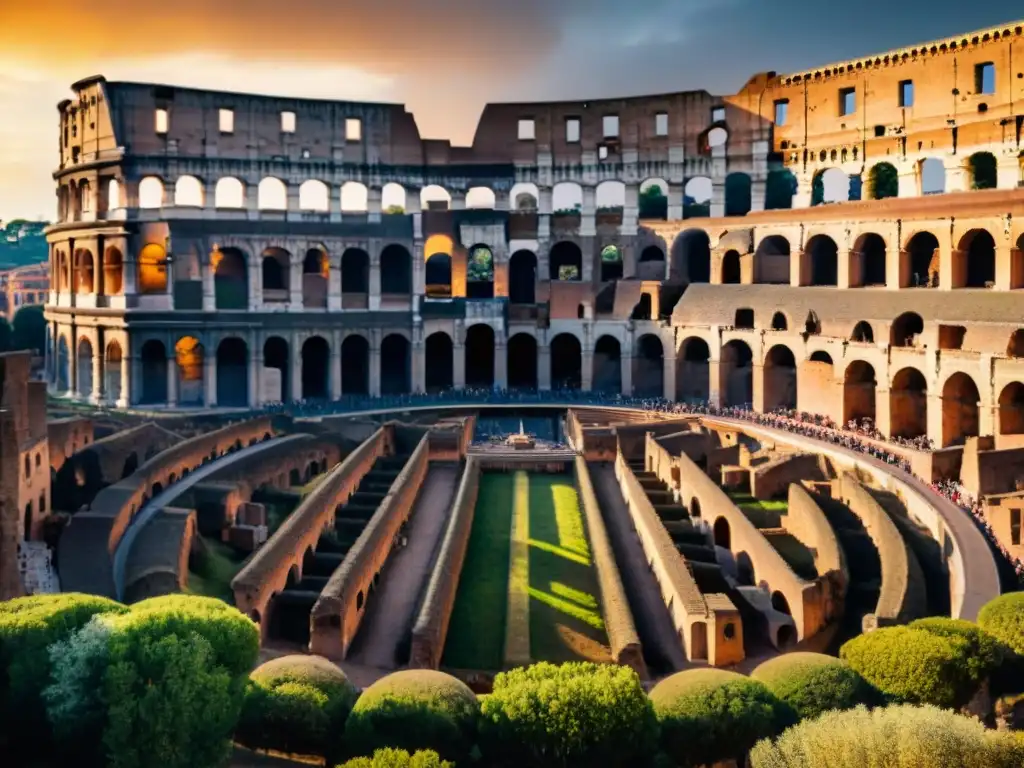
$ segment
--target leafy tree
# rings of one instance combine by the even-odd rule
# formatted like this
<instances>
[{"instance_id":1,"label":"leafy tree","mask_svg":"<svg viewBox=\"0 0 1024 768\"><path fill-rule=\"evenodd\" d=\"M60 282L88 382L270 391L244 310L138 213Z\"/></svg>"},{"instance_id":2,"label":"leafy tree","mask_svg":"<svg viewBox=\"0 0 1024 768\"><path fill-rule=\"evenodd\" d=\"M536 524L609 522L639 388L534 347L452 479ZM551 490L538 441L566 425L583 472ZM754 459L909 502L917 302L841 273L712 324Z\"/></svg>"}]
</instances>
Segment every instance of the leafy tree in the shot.
<instances>
[{"instance_id":1,"label":"leafy tree","mask_svg":"<svg viewBox=\"0 0 1024 768\"><path fill-rule=\"evenodd\" d=\"M976 190L993 189L997 188L997 162L995 156L988 152L979 152L971 155L968 162L972 179L972 189Z\"/></svg>"},{"instance_id":2,"label":"leafy tree","mask_svg":"<svg viewBox=\"0 0 1024 768\"><path fill-rule=\"evenodd\" d=\"M822 654L803 652L794 652L781 655L762 663L751 674L752 678L765 684L771 692L793 708L801 718L813 718L826 711L850 709L860 704L869 704L875 702L876 694L863 678L840 659Z\"/></svg>"},{"instance_id":3,"label":"leafy tree","mask_svg":"<svg viewBox=\"0 0 1024 768\"><path fill-rule=\"evenodd\" d=\"M658 728L653 709L634 670L625 667L572 662L558 667L547 662L498 674L492 691L482 702L480 746L489 763L495 765L565 768L599 765L614 767L646 764L656 752Z\"/></svg>"},{"instance_id":4,"label":"leafy tree","mask_svg":"<svg viewBox=\"0 0 1024 768\"><path fill-rule=\"evenodd\" d=\"M389 206L388 206L384 213L388 214L397 215L403 215L405 212L405 208L401 205L394 204Z\"/></svg>"},{"instance_id":5,"label":"leafy tree","mask_svg":"<svg viewBox=\"0 0 1024 768\"><path fill-rule=\"evenodd\" d=\"M932 707L892 706L869 711L862 706L854 710L827 712L818 719L805 721L786 731L775 742L764 740L757 744L751 753L751 768L864 768L868 766L884 766L888 768L1011 768L1024 764L1024 744L1009 734L987 730L978 720Z\"/></svg>"},{"instance_id":6,"label":"leafy tree","mask_svg":"<svg viewBox=\"0 0 1024 768\"><path fill-rule=\"evenodd\" d=\"M404 750L385 748L376 751L372 757L359 757L351 759L337 768L455 768L455 764L441 759L437 752L430 750L418 751L412 754Z\"/></svg>"},{"instance_id":7,"label":"leafy tree","mask_svg":"<svg viewBox=\"0 0 1024 768\"><path fill-rule=\"evenodd\" d=\"M983 606L979 614L978 622L981 628L999 640L1020 656L1024 656L1024 592L1013 592L998 597Z\"/></svg>"},{"instance_id":8,"label":"leafy tree","mask_svg":"<svg viewBox=\"0 0 1024 768\"><path fill-rule=\"evenodd\" d=\"M883 162L877 164L871 169L870 180L871 190L873 199L882 199L898 197L899 192L898 173L895 167L889 163Z\"/></svg>"},{"instance_id":9,"label":"leafy tree","mask_svg":"<svg viewBox=\"0 0 1024 768\"><path fill-rule=\"evenodd\" d=\"M41 305L33 305L20 308L14 318L10 344L12 349L21 350L27 349L34 350L38 353L42 353L45 347L46 323Z\"/></svg>"},{"instance_id":10,"label":"leafy tree","mask_svg":"<svg viewBox=\"0 0 1024 768\"><path fill-rule=\"evenodd\" d=\"M655 183L650 185L639 192L638 199L638 216L642 219L667 219L668 197L660 185Z\"/></svg>"},{"instance_id":11,"label":"leafy tree","mask_svg":"<svg viewBox=\"0 0 1024 768\"><path fill-rule=\"evenodd\" d=\"M467 267L467 281L472 282L491 282L494 278L493 256L489 249L481 246L473 249L469 256Z\"/></svg>"}]
</instances>

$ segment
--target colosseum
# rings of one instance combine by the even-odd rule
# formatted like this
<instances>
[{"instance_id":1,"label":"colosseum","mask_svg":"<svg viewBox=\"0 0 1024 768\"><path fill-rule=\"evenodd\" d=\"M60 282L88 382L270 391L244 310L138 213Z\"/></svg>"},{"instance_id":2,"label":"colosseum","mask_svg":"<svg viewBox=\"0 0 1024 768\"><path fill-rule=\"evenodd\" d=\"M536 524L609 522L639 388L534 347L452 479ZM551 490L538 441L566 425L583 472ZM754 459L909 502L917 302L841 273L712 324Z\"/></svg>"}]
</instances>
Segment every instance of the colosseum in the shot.
<instances>
[{"instance_id":1,"label":"colosseum","mask_svg":"<svg viewBox=\"0 0 1024 768\"><path fill-rule=\"evenodd\" d=\"M698 660L725 667L794 642L825 644L846 613L865 629L937 613L968 618L1024 572L1024 300L1024 26L1014 23L795 73L759 72L731 96L698 91L575 102L487 104L469 147L424 138L403 105L285 98L86 78L59 107L58 221L47 230L52 280L47 307L46 386L68 415L93 414L99 440L60 455L50 505L71 513L56 562L63 587L125 599L188 588L201 538L232 551L232 579L216 587L262 625L264 638L291 641L333 658L403 655L413 665L492 670L532 657L511 628L536 610L524 592L496 619L498 656L485 659L458 644L466 632L465 584L479 576L470 537L477 500L521 498L564 475L582 509L606 634L597 639L581 626L574 648L605 644L610 657L641 669L672 670ZM510 506L512 564L530 561L532 504Z\"/></svg>"}]
</instances>

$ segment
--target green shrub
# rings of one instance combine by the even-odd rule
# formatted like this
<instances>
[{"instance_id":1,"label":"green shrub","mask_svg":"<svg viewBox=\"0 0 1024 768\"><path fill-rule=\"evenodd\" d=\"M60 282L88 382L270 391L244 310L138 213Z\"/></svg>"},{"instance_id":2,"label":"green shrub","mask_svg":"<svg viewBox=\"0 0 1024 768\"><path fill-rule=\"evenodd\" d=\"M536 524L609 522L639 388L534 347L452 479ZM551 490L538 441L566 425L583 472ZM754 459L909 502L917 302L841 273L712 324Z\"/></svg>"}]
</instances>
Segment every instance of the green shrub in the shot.
<instances>
[{"instance_id":1,"label":"green shrub","mask_svg":"<svg viewBox=\"0 0 1024 768\"><path fill-rule=\"evenodd\" d=\"M717 669L697 669L677 673L657 684L649 695L661 727L661 741L663 749L678 765L695 766L731 759L741 761L758 740L775 736L797 720L796 715L791 708L776 697L761 683L736 673Z\"/></svg>"},{"instance_id":2,"label":"green shrub","mask_svg":"<svg viewBox=\"0 0 1024 768\"><path fill-rule=\"evenodd\" d=\"M958 649L963 663L957 666L963 680L957 704L965 705L1003 662L1006 649L996 638L969 621L944 617L931 617L917 620L908 625L912 629L922 629L935 635L948 639Z\"/></svg>"},{"instance_id":3,"label":"green shrub","mask_svg":"<svg viewBox=\"0 0 1024 768\"><path fill-rule=\"evenodd\" d=\"M492 692L482 703L480 747L489 764L516 766L628 766L647 763L657 748L657 724L652 707L635 672L627 667L586 663L570 663L558 666L546 662L496 675Z\"/></svg>"},{"instance_id":4,"label":"green shrub","mask_svg":"<svg viewBox=\"0 0 1024 768\"><path fill-rule=\"evenodd\" d=\"M345 722L359 693L336 665L321 657L296 655L283 657L269 661L252 672L235 735L236 742L252 749L271 749L287 753L323 756L330 762L340 758Z\"/></svg>"},{"instance_id":5,"label":"green shrub","mask_svg":"<svg viewBox=\"0 0 1024 768\"><path fill-rule=\"evenodd\" d=\"M1015 652L1018 656L1024 656L1024 592L1016 592L1003 595L991 601L983 607L979 613L978 622L980 627Z\"/></svg>"},{"instance_id":6,"label":"green shrub","mask_svg":"<svg viewBox=\"0 0 1024 768\"><path fill-rule=\"evenodd\" d=\"M42 694L50 678L51 660L48 648L53 644L67 639L97 614L122 612L127 610L123 605L102 597L72 593L62 593L20 598L0 603L0 747L20 756L22 748L35 754L49 743L46 709Z\"/></svg>"},{"instance_id":7,"label":"green shrub","mask_svg":"<svg viewBox=\"0 0 1024 768\"><path fill-rule=\"evenodd\" d=\"M860 704L874 703L877 694L859 674L840 659L822 654L802 652L782 654L763 663L753 670L750 677L762 683L781 700L793 708L801 719L816 717L825 711L850 709Z\"/></svg>"},{"instance_id":8,"label":"green shrub","mask_svg":"<svg viewBox=\"0 0 1024 768\"><path fill-rule=\"evenodd\" d=\"M345 731L346 748L352 756L373 754L378 748L393 747L412 752L421 749L435 750L443 758L458 763L467 759L475 741L479 708L475 695L464 683L446 674L431 670L403 670L386 676L364 690L358 699L348 719Z\"/></svg>"},{"instance_id":9,"label":"green shrub","mask_svg":"<svg viewBox=\"0 0 1024 768\"><path fill-rule=\"evenodd\" d=\"M373 757L359 757L351 759L337 768L455 768L454 763L442 760L436 752L428 750L415 752L411 756L408 751L389 748L376 750Z\"/></svg>"},{"instance_id":10,"label":"green shrub","mask_svg":"<svg viewBox=\"0 0 1024 768\"><path fill-rule=\"evenodd\" d=\"M968 664L965 643L925 630L900 626L876 630L859 636L845 643L840 650L840 656L888 699L896 703L930 704L945 708L952 708L958 705L963 696L964 678L963 668Z\"/></svg>"},{"instance_id":11,"label":"green shrub","mask_svg":"<svg viewBox=\"0 0 1024 768\"><path fill-rule=\"evenodd\" d=\"M766 740L757 744L751 754L751 768L864 768L869 765L890 768L1019 768L1024 758L1021 744L1007 734L988 730L977 720L931 706L919 707L899 705L869 711L864 707L842 712L829 712L814 720L805 721L786 731L774 743Z\"/></svg>"}]
</instances>

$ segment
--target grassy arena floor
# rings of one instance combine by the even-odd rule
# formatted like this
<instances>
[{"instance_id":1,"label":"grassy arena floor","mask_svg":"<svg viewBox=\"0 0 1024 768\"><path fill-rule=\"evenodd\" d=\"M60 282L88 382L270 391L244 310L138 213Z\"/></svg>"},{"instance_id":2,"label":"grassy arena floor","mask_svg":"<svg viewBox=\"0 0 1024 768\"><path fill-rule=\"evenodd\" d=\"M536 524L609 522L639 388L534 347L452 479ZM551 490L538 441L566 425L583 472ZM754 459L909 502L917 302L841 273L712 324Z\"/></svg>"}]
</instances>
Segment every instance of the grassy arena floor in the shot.
<instances>
[{"instance_id":1,"label":"grassy arena floor","mask_svg":"<svg viewBox=\"0 0 1024 768\"><path fill-rule=\"evenodd\" d=\"M447 636L442 662L443 666L458 669L500 670L503 664L508 596L509 560L513 494L513 476L509 474L485 474L481 478L472 529Z\"/></svg>"},{"instance_id":2,"label":"grassy arena floor","mask_svg":"<svg viewBox=\"0 0 1024 768\"><path fill-rule=\"evenodd\" d=\"M529 477L529 505L530 557L529 566L530 598L530 646L532 659L556 662L579 660L610 661L610 653L599 602L599 586L590 551L578 498L571 475L537 475Z\"/></svg>"}]
</instances>

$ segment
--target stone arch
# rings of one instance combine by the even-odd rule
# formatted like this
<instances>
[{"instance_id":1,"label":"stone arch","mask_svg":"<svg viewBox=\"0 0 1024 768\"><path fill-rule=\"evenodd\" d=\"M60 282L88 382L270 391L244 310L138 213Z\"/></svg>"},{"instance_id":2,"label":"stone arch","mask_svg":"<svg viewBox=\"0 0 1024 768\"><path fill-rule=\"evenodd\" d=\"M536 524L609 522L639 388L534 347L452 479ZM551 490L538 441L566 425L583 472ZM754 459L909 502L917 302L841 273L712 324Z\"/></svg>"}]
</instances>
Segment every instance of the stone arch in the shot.
<instances>
[{"instance_id":1,"label":"stone arch","mask_svg":"<svg viewBox=\"0 0 1024 768\"><path fill-rule=\"evenodd\" d=\"M341 349L342 394L347 395L369 395L370 363L370 352L369 343L365 337L357 334L351 334L344 339Z\"/></svg>"},{"instance_id":2,"label":"stone arch","mask_svg":"<svg viewBox=\"0 0 1024 768\"><path fill-rule=\"evenodd\" d=\"M596 187L595 192L596 220L599 224L606 224L616 226L621 226L625 204L626 188L622 181L612 180L601 181Z\"/></svg>"},{"instance_id":3,"label":"stone arch","mask_svg":"<svg viewBox=\"0 0 1024 768\"><path fill-rule=\"evenodd\" d=\"M899 176L896 167L889 162L881 161L872 166L868 174L868 195L870 199L877 200L899 197Z\"/></svg>"},{"instance_id":4,"label":"stone arch","mask_svg":"<svg viewBox=\"0 0 1024 768\"><path fill-rule=\"evenodd\" d=\"M664 179L656 178L650 178L642 182L639 187L638 198L638 219L655 219L668 220L668 198L666 192L670 187Z\"/></svg>"},{"instance_id":5,"label":"stone arch","mask_svg":"<svg viewBox=\"0 0 1024 768\"><path fill-rule=\"evenodd\" d=\"M733 340L722 346L720 366L721 384L720 388L722 404L727 407L749 405L753 399L753 356L750 348L745 342L738 340Z\"/></svg>"},{"instance_id":6,"label":"stone arch","mask_svg":"<svg viewBox=\"0 0 1024 768\"><path fill-rule=\"evenodd\" d=\"M941 257L939 241L933 233L921 230L908 239L905 249L900 254L900 288L919 287L939 287Z\"/></svg>"},{"instance_id":7,"label":"stone arch","mask_svg":"<svg viewBox=\"0 0 1024 768\"><path fill-rule=\"evenodd\" d=\"M218 180L215 186L214 195L214 199L215 208L222 209L240 209L245 208L245 186L238 178L232 177L223 177Z\"/></svg>"},{"instance_id":8,"label":"stone arch","mask_svg":"<svg viewBox=\"0 0 1024 768\"><path fill-rule=\"evenodd\" d=\"M103 375L104 379L104 390L107 400L114 402L120 401L122 392L121 388L123 359L123 350L118 340L110 340L107 344L104 355Z\"/></svg>"},{"instance_id":9,"label":"stone arch","mask_svg":"<svg viewBox=\"0 0 1024 768\"><path fill-rule=\"evenodd\" d=\"M721 271L721 282L724 284L739 284L742 282L741 259L739 252L733 249L726 252L722 260Z\"/></svg>"},{"instance_id":10,"label":"stone arch","mask_svg":"<svg viewBox=\"0 0 1024 768\"><path fill-rule=\"evenodd\" d=\"M775 169L769 171L765 183L765 210L785 210L792 209L793 197L799 186L796 176L787 169Z\"/></svg>"},{"instance_id":11,"label":"stone arch","mask_svg":"<svg viewBox=\"0 0 1024 768\"><path fill-rule=\"evenodd\" d=\"M536 338L527 333L519 333L514 335L509 339L507 347L507 361L508 381L510 388L536 389L538 385L538 359Z\"/></svg>"},{"instance_id":12,"label":"stone arch","mask_svg":"<svg viewBox=\"0 0 1024 768\"><path fill-rule=\"evenodd\" d=\"M117 178L110 178L107 183L106 210L108 214L108 219L111 212L123 209L124 205L121 198L122 189L121 184ZM62 214L61 219L65 218Z\"/></svg>"},{"instance_id":13,"label":"stone arch","mask_svg":"<svg viewBox=\"0 0 1024 768\"><path fill-rule=\"evenodd\" d=\"M737 329L754 329L755 325L755 314L753 308L737 308L734 313L734 320L733 327Z\"/></svg>"},{"instance_id":14,"label":"stone arch","mask_svg":"<svg viewBox=\"0 0 1024 768\"><path fill-rule=\"evenodd\" d=\"M343 295L343 306L347 305L356 308L367 308L369 289L369 256L364 250L357 248L348 248L343 252L340 263L341 283L341 291ZM346 297L349 301L345 302Z\"/></svg>"},{"instance_id":15,"label":"stone arch","mask_svg":"<svg viewBox=\"0 0 1024 768\"><path fill-rule=\"evenodd\" d=\"M924 322L920 315L914 312L904 312L893 321L890 331L890 347L916 347L920 336L924 331Z\"/></svg>"},{"instance_id":16,"label":"stone arch","mask_svg":"<svg viewBox=\"0 0 1024 768\"><path fill-rule=\"evenodd\" d=\"M865 233L859 236L850 254L849 275L849 287L885 286L887 282L886 243L882 237L875 233Z\"/></svg>"},{"instance_id":17,"label":"stone arch","mask_svg":"<svg viewBox=\"0 0 1024 768\"><path fill-rule=\"evenodd\" d=\"M286 249L275 247L265 248L261 256L261 274L263 297L264 302L285 302L289 301L291 269L291 255Z\"/></svg>"},{"instance_id":18,"label":"stone arch","mask_svg":"<svg viewBox=\"0 0 1024 768\"><path fill-rule=\"evenodd\" d=\"M168 278L166 253L162 245L151 243L144 246L138 254L138 289L141 294L159 294L167 292Z\"/></svg>"},{"instance_id":19,"label":"stone arch","mask_svg":"<svg viewBox=\"0 0 1024 768\"><path fill-rule=\"evenodd\" d=\"M957 247L953 252L953 262L952 267L954 288L989 288L994 285L996 269L995 239L986 229L971 229L961 237Z\"/></svg>"},{"instance_id":20,"label":"stone arch","mask_svg":"<svg viewBox=\"0 0 1024 768\"><path fill-rule=\"evenodd\" d=\"M790 265L791 247L789 240L781 235L769 235L761 240L757 247L754 257L753 279L755 283L764 284L791 284L791 269Z\"/></svg>"},{"instance_id":21,"label":"stone arch","mask_svg":"<svg viewBox=\"0 0 1024 768\"><path fill-rule=\"evenodd\" d=\"M62 333L57 340L57 348L55 364L55 381L57 392L64 393L69 391L71 378L71 357L67 339Z\"/></svg>"},{"instance_id":22,"label":"stone arch","mask_svg":"<svg viewBox=\"0 0 1024 768\"><path fill-rule=\"evenodd\" d=\"M908 367L897 372L893 379L890 389L890 436L912 439L927 434L927 384L924 375L917 369Z\"/></svg>"},{"instance_id":23,"label":"stone arch","mask_svg":"<svg viewBox=\"0 0 1024 768\"><path fill-rule=\"evenodd\" d=\"M968 437L979 435L979 409L980 393L972 377L962 372L957 372L950 376L943 385L942 394L942 447L962 444Z\"/></svg>"},{"instance_id":24,"label":"stone arch","mask_svg":"<svg viewBox=\"0 0 1024 768\"><path fill-rule=\"evenodd\" d=\"M713 538L715 546L720 547L727 550L731 550L731 534L729 522L725 517L717 517L713 524Z\"/></svg>"},{"instance_id":25,"label":"stone arch","mask_svg":"<svg viewBox=\"0 0 1024 768\"><path fill-rule=\"evenodd\" d=\"M451 389L454 385L454 346L451 337L442 330L429 335L425 342L425 387L428 392L437 392Z\"/></svg>"},{"instance_id":26,"label":"stone arch","mask_svg":"<svg viewBox=\"0 0 1024 768\"><path fill-rule=\"evenodd\" d=\"M1024 434L1024 384L1018 381L1014 381L1005 386L998 397L998 429L1000 435L1015 435Z\"/></svg>"},{"instance_id":27,"label":"stone arch","mask_svg":"<svg viewBox=\"0 0 1024 768\"><path fill-rule=\"evenodd\" d=\"M342 212L359 213L366 213L368 210L368 188L363 183L352 181L348 181L341 186L340 193L340 207Z\"/></svg>"},{"instance_id":28,"label":"stone arch","mask_svg":"<svg viewBox=\"0 0 1024 768\"><path fill-rule=\"evenodd\" d=\"M918 186L921 195L943 194L946 190L946 174L944 162L940 159L931 157L921 160L917 168Z\"/></svg>"},{"instance_id":29,"label":"stone arch","mask_svg":"<svg viewBox=\"0 0 1024 768\"><path fill-rule=\"evenodd\" d=\"M290 391L290 353L288 341L278 336L271 336L265 340L263 351L265 373L268 370L276 370L277 392L277 398L269 397L270 401L290 402L292 398Z\"/></svg>"},{"instance_id":30,"label":"stone arch","mask_svg":"<svg viewBox=\"0 0 1024 768\"><path fill-rule=\"evenodd\" d=\"M752 207L752 185L751 178L747 173L739 172L734 172L727 175L725 180L724 197L724 208L726 216L743 216L750 212Z\"/></svg>"},{"instance_id":31,"label":"stone arch","mask_svg":"<svg viewBox=\"0 0 1024 768\"><path fill-rule=\"evenodd\" d=\"M776 345L769 350L766 356L763 371L763 410L770 411L781 409L795 409L797 402L797 369L795 355L786 345Z\"/></svg>"},{"instance_id":32,"label":"stone arch","mask_svg":"<svg viewBox=\"0 0 1024 768\"><path fill-rule=\"evenodd\" d=\"M491 326L484 324L474 324L467 329L464 348L465 358L464 368L465 374L465 382L468 387L481 388L493 388L495 380L494 372L495 354L495 332Z\"/></svg>"},{"instance_id":33,"label":"stone arch","mask_svg":"<svg viewBox=\"0 0 1024 768\"><path fill-rule=\"evenodd\" d=\"M103 268L104 294L109 296L123 293L123 256L120 250L113 246L108 246L103 257Z\"/></svg>"},{"instance_id":34,"label":"stone arch","mask_svg":"<svg viewBox=\"0 0 1024 768\"><path fill-rule=\"evenodd\" d=\"M632 379L634 394L641 397L655 397L659 398L664 396L664 349L660 338L652 334L645 334L638 339L634 347Z\"/></svg>"},{"instance_id":35,"label":"stone arch","mask_svg":"<svg viewBox=\"0 0 1024 768\"><path fill-rule=\"evenodd\" d=\"M494 280L495 274L493 253L490 248L485 245L475 245L468 251L466 274L466 298L481 299L494 298Z\"/></svg>"},{"instance_id":36,"label":"stone arch","mask_svg":"<svg viewBox=\"0 0 1024 768\"><path fill-rule=\"evenodd\" d=\"M248 383L249 353L246 342L239 337L228 337L221 341L216 351L217 391L217 404L222 407L247 407L249 400Z\"/></svg>"},{"instance_id":37,"label":"stone arch","mask_svg":"<svg viewBox=\"0 0 1024 768\"><path fill-rule=\"evenodd\" d=\"M308 248L303 260L302 278L303 306L309 308L326 308L328 303L327 298L330 266L328 255L324 249L320 247Z\"/></svg>"},{"instance_id":38,"label":"stone arch","mask_svg":"<svg viewBox=\"0 0 1024 768\"><path fill-rule=\"evenodd\" d=\"M981 151L972 154L967 160L966 167L971 183L971 189L976 190L993 189L997 188L997 159L991 152Z\"/></svg>"},{"instance_id":39,"label":"stone arch","mask_svg":"<svg viewBox=\"0 0 1024 768\"><path fill-rule=\"evenodd\" d=\"M403 215L407 213L411 214L416 211L406 211L407 197L406 189L402 185L395 182L389 182L383 186L381 193L381 200L382 210L384 215Z\"/></svg>"},{"instance_id":40,"label":"stone arch","mask_svg":"<svg viewBox=\"0 0 1024 768\"><path fill-rule=\"evenodd\" d=\"M553 246L549 254L549 279L553 281L577 281L582 280L583 272L583 255L579 245L570 241L560 241Z\"/></svg>"},{"instance_id":41,"label":"stone arch","mask_svg":"<svg viewBox=\"0 0 1024 768\"><path fill-rule=\"evenodd\" d=\"M621 249L617 245L611 244L606 246L601 250L600 257L600 278L602 282L607 282L622 279L623 275L623 258Z\"/></svg>"},{"instance_id":42,"label":"stone arch","mask_svg":"<svg viewBox=\"0 0 1024 768\"><path fill-rule=\"evenodd\" d=\"M412 293L412 256L406 248L399 244L390 244L382 250L380 258L381 293L386 295L407 296Z\"/></svg>"},{"instance_id":43,"label":"stone arch","mask_svg":"<svg viewBox=\"0 0 1024 768\"><path fill-rule=\"evenodd\" d=\"M566 217L571 217L579 221L583 200L583 193L582 188L577 182L558 182L552 189L552 206L554 216L559 218Z\"/></svg>"},{"instance_id":44,"label":"stone arch","mask_svg":"<svg viewBox=\"0 0 1024 768\"><path fill-rule=\"evenodd\" d=\"M88 399L92 396L93 384L92 368L94 350L91 341L85 337L81 337L78 343L76 351L76 369L77 395L84 399Z\"/></svg>"},{"instance_id":45,"label":"stone arch","mask_svg":"<svg viewBox=\"0 0 1024 768\"><path fill-rule=\"evenodd\" d=\"M874 332L870 323L866 321L858 321L854 327L850 337L851 341L862 343L874 343Z\"/></svg>"},{"instance_id":46,"label":"stone arch","mask_svg":"<svg viewBox=\"0 0 1024 768\"><path fill-rule=\"evenodd\" d=\"M174 194L174 205L178 207L194 207L201 208L205 205L203 185L200 180L194 176L188 175L184 175L176 180Z\"/></svg>"},{"instance_id":47,"label":"stone arch","mask_svg":"<svg viewBox=\"0 0 1024 768\"><path fill-rule=\"evenodd\" d=\"M705 283L710 282L711 270L711 262L710 239L707 233L700 229L690 229L679 234L673 243L672 250L670 272L673 278L679 278L691 283Z\"/></svg>"},{"instance_id":48,"label":"stone arch","mask_svg":"<svg viewBox=\"0 0 1024 768\"><path fill-rule=\"evenodd\" d=\"M814 310L809 311L804 323L804 333L808 336L819 335L821 332L821 327L820 320Z\"/></svg>"},{"instance_id":49,"label":"stone arch","mask_svg":"<svg viewBox=\"0 0 1024 768\"><path fill-rule=\"evenodd\" d=\"M183 405L202 405L205 401L204 393L205 389L204 377L205 373L205 351L201 343L195 337L186 336L179 339L175 344L174 352L178 394L178 402Z\"/></svg>"},{"instance_id":50,"label":"stone arch","mask_svg":"<svg viewBox=\"0 0 1024 768\"><path fill-rule=\"evenodd\" d=\"M217 309L236 310L248 310L248 274L245 255L237 248L224 248L213 252L211 257L214 273L215 301Z\"/></svg>"},{"instance_id":51,"label":"stone arch","mask_svg":"<svg viewBox=\"0 0 1024 768\"><path fill-rule=\"evenodd\" d=\"M812 179L812 206L824 204L846 202L857 197L852 193L851 177L838 168L826 168L816 173Z\"/></svg>"},{"instance_id":52,"label":"stone arch","mask_svg":"<svg viewBox=\"0 0 1024 768\"><path fill-rule=\"evenodd\" d=\"M275 177L265 177L259 182L257 190L257 208L262 211L287 211L287 185L282 180Z\"/></svg>"},{"instance_id":53,"label":"stone arch","mask_svg":"<svg viewBox=\"0 0 1024 768\"><path fill-rule=\"evenodd\" d=\"M713 182L709 176L697 176L687 180L684 186L683 219L709 217L713 192Z\"/></svg>"},{"instance_id":54,"label":"stone arch","mask_svg":"<svg viewBox=\"0 0 1024 768\"><path fill-rule=\"evenodd\" d=\"M580 341L573 333L560 333L550 343L551 385L552 389L580 389L582 385L582 349Z\"/></svg>"},{"instance_id":55,"label":"stone arch","mask_svg":"<svg viewBox=\"0 0 1024 768\"><path fill-rule=\"evenodd\" d=\"M641 294L637 303L633 308L630 319L648 321L652 319L652 302L650 293L644 290ZM581 312L580 317L584 317Z\"/></svg>"},{"instance_id":56,"label":"stone arch","mask_svg":"<svg viewBox=\"0 0 1024 768\"><path fill-rule=\"evenodd\" d=\"M621 344L615 337L608 335L603 335L596 341L593 357L592 390L612 394L622 393L621 356Z\"/></svg>"},{"instance_id":57,"label":"stone arch","mask_svg":"<svg viewBox=\"0 0 1024 768\"><path fill-rule=\"evenodd\" d=\"M773 315L771 321L771 330L776 331L788 331L788 320L785 314L781 311L776 311Z\"/></svg>"},{"instance_id":58,"label":"stone arch","mask_svg":"<svg viewBox=\"0 0 1024 768\"><path fill-rule=\"evenodd\" d=\"M141 179L138 188L138 207L141 209L157 209L162 207L164 203L164 184L162 179L154 176L148 176Z\"/></svg>"},{"instance_id":59,"label":"stone arch","mask_svg":"<svg viewBox=\"0 0 1024 768\"><path fill-rule=\"evenodd\" d=\"M532 304L536 303L535 293L537 276L537 258L533 252L525 250L520 250L512 255L509 264L509 304Z\"/></svg>"},{"instance_id":60,"label":"stone arch","mask_svg":"<svg viewBox=\"0 0 1024 768\"><path fill-rule=\"evenodd\" d=\"M141 385L138 400L139 404L163 404L167 402L167 373L168 359L166 347L162 341L151 339L144 343L140 351Z\"/></svg>"},{"instance_id":61,"label":"stone arch","mask_svg":"<svg viewBox=\"0 0 1024 768\"><path fill-rule=\"evenodd\" d=\"M877 385L873 366L864 361L855 360L847 366L844 376L843 403L843 419L845 423L855 420L869 419L873 422L876 416L876 389Z\"/></svg>"},{"instance_id":62,"label":"stone arch","mask_svg":"<svg viewBox=\"0 0 1024 768\"><path fill-rule=\"evenodd\" d=\"M76 281L75 292L81 294L90 294L94 292L96 288L95 261L92 252L87 249L76 249L75 253L76 269Z\"/></svg>"},{"instance_id":63,"label":"stone arch","mask_svg":"<svg viewBox=\"0 0 1024 768\"><path fill-rule=\"evenodd\" d=\"M536 213L538 209L539 190L535 184L527 182L519 182L512 186L509 195L513 212L518 213Z\"/></svg>"},{"instance_id":64,"label":"stone arch","mask_svg":"<svg viewBox=\"0 0 1024 768\"><path fill-rule=\"evenodd\" d=\"M1024 357L1024 329L1017 329L1012 333L1007 346L1007 356L1011 358L1020 358Z\"/></svg>"},{"instance_id":65,"label":"stone arch","mask_svg":"<svg viewBox=\"0 0 1024 768\"><path fill-rule=\"evenodd\" d=\"M380 375L381 393L385 395L406 394L411 391L411 345L406 337L397 333L393 333L384 337L381 343L380 363L381 369Z\"/></svg>"},{"instance_id":66,"label":"stone arch","mask_svg":"<svg viewBox=\"0 0 1024 768\"><path fill-rule=\"evenodd\" d=\"M66 292L70 291L70 270L68 256L64 251L58 250L56 256L57 265L55 278L56 282L55 290L59 292Z\"/></svg>"},{"instance_id":67,"label":"stone arch","mask_svg":"<svg viewBox=\"0 0 1024 768\"><path fill-rule=\"evenodd\" d=\"M425 266L425 288L427 297L434 298L452 298L452 259L450 255L442 253L434 253L427 258Z\"/></svg>"},{"instance_id":68,"label":"stone arch","mask_svg":"<svg viewBox=\"0 0 1024 768\"><path fill-rule=\"evenodd\" d=\"M306 339L301 349L301 359L302 399L307 400L326 400L330 394L330 360L331 356L329 343L322 337L317 335Z\"/></svg>"},{"instance_id":69,"label":"stone arch","mask_svg":"<svg viewBox=\"0 0 1024 768\"><path fill-rule=\"evenodd\" d=\"M638 276L642 279L652 279L663 280L665 277L665 252L660 246L651 244L645 247L640 255L638 265Z\"/></svg>"},{"instance_id":70,"label":"stone arch","mask_svg":"<svg viewBox=\"0 0 1024 768\"><path fill-rule=\"evenodd\" d=\"M303 182L299 188L299 208L303 211L326 213L330 211L330 194L328 186L322 181L315 179L310 179Z\"/></svg>"},{"instance_id":71,"label":"stone arch","mask_svg":"<svg viewBox=\"0 0 1024 768\"><path fill-rule=\"evenodd\" d=\"M838 246L830 236L823 234L812 236L805 246L802 256L801 273L802 279L801 284L807 286L836 286L838 282Z\"/></svg>"},{"instance_id":72,"label":"stone arch","mask_svg":"<svg viewBox=\"0 0 1024 768\"><path fill-rule=\"evenodd\" d=\"M451 206L451 195L445 188L439 185L433 184L422 187L420 197L422 210L450 210Z\"/></svg>"}]
</instances>

